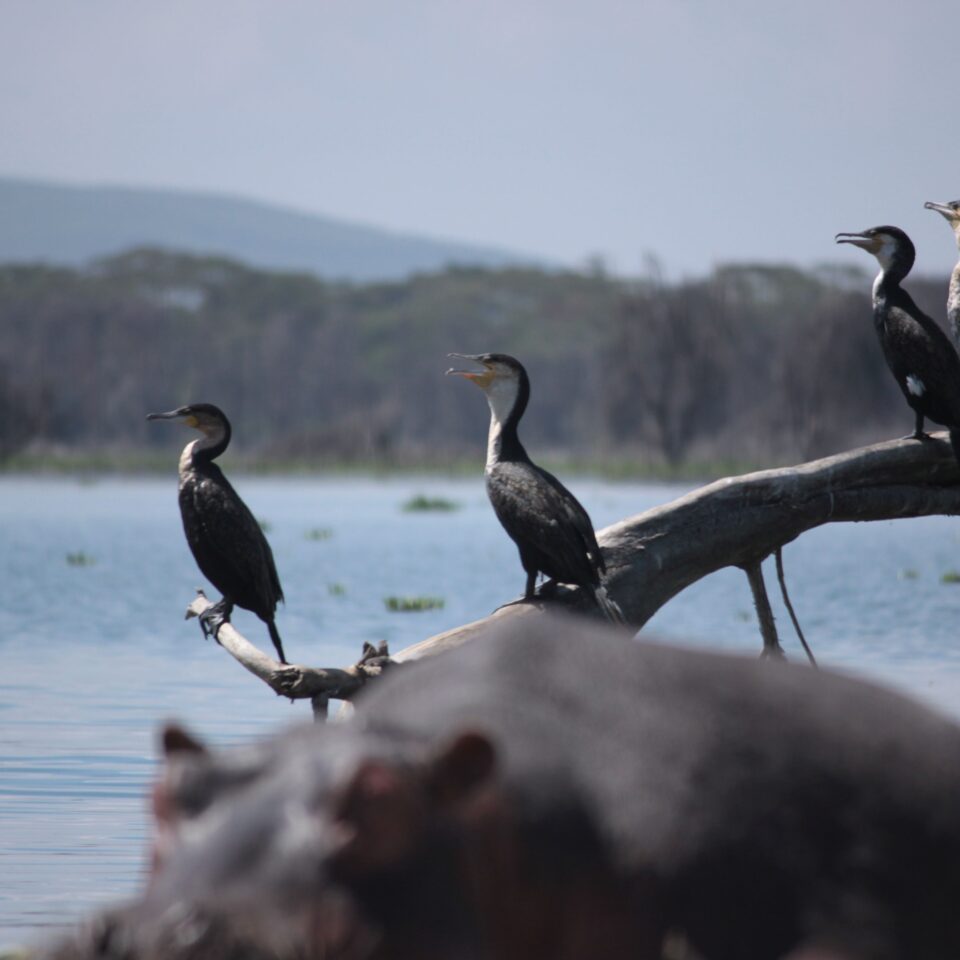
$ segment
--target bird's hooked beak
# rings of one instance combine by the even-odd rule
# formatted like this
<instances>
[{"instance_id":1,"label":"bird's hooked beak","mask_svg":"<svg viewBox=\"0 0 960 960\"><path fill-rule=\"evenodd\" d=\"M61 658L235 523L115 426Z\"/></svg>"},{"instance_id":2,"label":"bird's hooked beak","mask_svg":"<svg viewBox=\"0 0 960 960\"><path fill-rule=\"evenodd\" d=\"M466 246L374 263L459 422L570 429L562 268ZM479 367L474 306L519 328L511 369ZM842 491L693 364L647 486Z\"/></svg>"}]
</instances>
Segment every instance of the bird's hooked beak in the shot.
<instances>
[{"instance_id":1,"label":"bird's hooked beak","mask_svg":"<svg viewBox=\"0 0 960 960\"><path fill-rule=\"evenodd\" d=\"M486 389L494 378L494 372L489 363L482 359L482 355L463 355L455 353L449 353L448 358L468 360L485 366L485 370L482 372L449 368L444 375L454 375L461 376L477 385L482 389Z\"/></svg>"},{"instance_id":2,"label":"bird's hooked beak","mask_svg":"<svg viewBox=\"0 0 960 960\"><path fill-rule=\"evenodd\" d=\"M839 244L846 243L853 245L873 253L879 247L879 243L876 237L870 236L863 233L839 233L835 235L835 242Z\"/></svg>"},{"instance_id":3,"label":"bird's hooked beak","mask_svg":"<svg viewBox=\"0 0 960 960\"><path fill-rule=\"evenodd\" d=\"M934 210L939 213L952 223L960 218L960 212L953 204L928 201L924 203L924 209Z\"/></svg>"},{"instance_id":4,"label":"bird's hooked beak","mask_svg":"<svg viewBox=\"0 0 960 960\"><path fill-rule=\"evenodd\" d=\"M187 412L182 408L178 408L174 410L160 413L149 413L146 418L148 421L157 420L178 420L186 426L196 428L200 424L195 416Z\"/></svg>"}]
</instances>

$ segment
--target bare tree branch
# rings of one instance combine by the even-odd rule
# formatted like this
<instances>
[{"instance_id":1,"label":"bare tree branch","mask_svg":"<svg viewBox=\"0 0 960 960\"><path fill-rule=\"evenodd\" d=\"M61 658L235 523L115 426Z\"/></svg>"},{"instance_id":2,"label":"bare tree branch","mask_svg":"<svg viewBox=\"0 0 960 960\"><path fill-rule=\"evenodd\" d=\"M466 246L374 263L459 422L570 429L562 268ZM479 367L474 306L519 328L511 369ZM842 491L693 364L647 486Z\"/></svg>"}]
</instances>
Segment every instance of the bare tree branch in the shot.
<instances>
[{"instance_id":1,"label":"bare tree branch","mask_svg":"<svg viewBox=\"0 0 960 960\"><path fill-rule=\"evenodd\" d=\"M789 614L799 639L812 667L817 668L817 662L808 644L792 604L786 584L782 555L782 545L774 551L778 579L784 604Z\"/></svg>"},{"instance_id":2,"label":"bare tree branch","mask_svg":"<svg viewBox=\"0 0 960 960\"><path fill-rule=\"evenodd\" d=\"M225 649L245 668L264 682L279 695L295 699L312 699L315 715L321 716L326 714L326 701L333 697L349 699L371 678L379 675L388 656L385 644L379 649L365 643L361 659L353 666L341 669L312 668L293 664L282 664L253 645L229 622L224 622L217 632L217 642ZM187 608L186 619L197 617L212 605L202 590L198 589L196 597Z\"/></svg>"},{"instance_id":3,"label":"bare tree branch","mask_svg":"<svg viewBox=\"0 0 960 960\"><path fill-rule=\"evenodd\" d=\"M752 594L760 628L763 645L761 656L778 659L785 659L785 654L779 642L773 613L769 600L762 571L762 562L758 559L744 567Z\"/></svg>"},{"instance_id":4,"label":"bare tree branch","mask_svg":"<svg viewBox=\"0 0 960 960\"><path fill-rule=\"evenodd\" d=\"M899 440L873 445L807 463L718 480L673 501L607 527L597 535L609 569L608 593L621 607L628 621L638 629L664 604L692 583L723 567L736 566L746 570L757 598L756 572L763 559L804 532L829 522L866 521L960 513L960 471L944 434L929 441ZM350 700L369 678L377 675L387 662L412 661L467 642L502 620L534 615L547 603L583 612L595 612L592 600L575 589L560 588L549 601L515 602L498 609L492 615L416 643L387 660L385 650L375 651L368 646L358 664L344 669L322 669L280 664L250 644L229 623L220 628L218 640L239 662L278 693L293 698L333 697ZM189 615L197 616L209 602L201 595L191 605ZM765 649L771 648L776 639L775 629L765 636Z\"/></svg>"}]
</instances>

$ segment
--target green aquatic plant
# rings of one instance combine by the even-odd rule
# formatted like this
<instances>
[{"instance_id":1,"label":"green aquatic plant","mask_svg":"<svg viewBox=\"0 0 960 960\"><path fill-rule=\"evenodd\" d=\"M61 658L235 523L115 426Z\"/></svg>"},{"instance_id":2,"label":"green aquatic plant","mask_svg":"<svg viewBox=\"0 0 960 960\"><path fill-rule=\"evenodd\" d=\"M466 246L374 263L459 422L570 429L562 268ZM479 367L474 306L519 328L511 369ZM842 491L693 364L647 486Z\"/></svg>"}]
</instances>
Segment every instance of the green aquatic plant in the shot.
<instances>
[{"instance_id":1,"label":"green aquatic plant","mask_svg":"<svg viewBox=\"0 0 960 960\"><path fill-rule=\"evenodd\" d=\"M315 527L317 528L312 528L305 532L305 539L312 541L323 541L332 538L333 534L333 530L331 528L327 528Z\"/></svg>"},{"instance_id":2,"label":"green aquatic plant","mask_svg":"<svg viewBox=\"0 0 960 960\"><path fill-rule=\"evenodd\" d=\"M904 580L915 580L919 578L919 572L913 568L904 568L899 575L899 579Z\"/></svg>"},{"instance_id":3,"label":"green aquatic plant","mask_svg":"<svg viewBox=\"0 0 960 960\"><path fill-rule=\"evenodd\" d=\"M329 596L342 596L346 595L346 587L341 583L335 582L333 583L329 583L327 587Z\"/></svg>"},{"instance_id":4,"label":"green aquatic plant","mask_svg":"<svg viewBox=\"0 0 960 960\"><path fill-rule=\"evenodd\" d=\"M94 557L82 551L66 553L66 561L70 566L81 567L91 566L96 562Z\"/></svg>"},{"instance_id":5,"label":"green aquatic plant","mask_svg":"<svg viewBox=\"0 0 960 960\"><path fill-rule=\"evenodd\" d=\"M391 596L384 598L386 609L393 612L420 612L435 609L442 609L445 605L445 598L424 596L414 597L403 597Z\"/></svg>"},{"instance_id":6,"label":"green aquatic plant","mask_svg":"<svg viewBox=\"0 0 960 960\"><path fill-rule=\"evenodd\" d=\"M416 494L402 505L402 511L407 512L451 512L459 509L460 505L456 502L442 497L429 497L424 494Z\"/></svg>"},{"instance_id":7,"label":"green aquatic plant","mask_svg":"<svg viewBox=\"0 0 960 960\"><path fill-rule=\"evenodd\" d=\"M960 584L960 571L954 570L948 570L943 573L940 579L942 584Z\"/></svg>"}]
</instances>

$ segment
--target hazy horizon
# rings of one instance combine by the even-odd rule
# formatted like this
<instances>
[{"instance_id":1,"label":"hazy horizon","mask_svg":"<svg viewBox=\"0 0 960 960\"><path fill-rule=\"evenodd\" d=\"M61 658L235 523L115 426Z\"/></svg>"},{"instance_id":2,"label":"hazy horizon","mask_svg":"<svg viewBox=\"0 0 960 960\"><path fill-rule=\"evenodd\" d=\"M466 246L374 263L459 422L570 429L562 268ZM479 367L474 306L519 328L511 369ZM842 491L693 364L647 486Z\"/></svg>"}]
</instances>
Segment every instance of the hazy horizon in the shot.
<instances>
[{"instance_id":1,"label":"hazy horizon","mask_svg":"<svg viewBox=\"0 0 960 960\"><path fill-rule=\"evenodd\" d=\"M0 113L5 131L0 174L70 183L177 189L236 196L395 231L503 248L575 266L599 254L618 272L637 273L652 254L671 276L704 274L719 262L865 263L863 253L834 247L833 233L895 222L914 236L922 273L946 272L957 258L948 228L923 202L960 196L960 136L954 126L953 28L960 20L955 4L930 0L906 11L888 1L780 7L749 0L720 8L693 0L636 4L615 0L463 4L370 0L364 3L247 0L128 5L117 0L31 2L3 0L6 29L0 37Z\"/></svg>"}]
</instances>

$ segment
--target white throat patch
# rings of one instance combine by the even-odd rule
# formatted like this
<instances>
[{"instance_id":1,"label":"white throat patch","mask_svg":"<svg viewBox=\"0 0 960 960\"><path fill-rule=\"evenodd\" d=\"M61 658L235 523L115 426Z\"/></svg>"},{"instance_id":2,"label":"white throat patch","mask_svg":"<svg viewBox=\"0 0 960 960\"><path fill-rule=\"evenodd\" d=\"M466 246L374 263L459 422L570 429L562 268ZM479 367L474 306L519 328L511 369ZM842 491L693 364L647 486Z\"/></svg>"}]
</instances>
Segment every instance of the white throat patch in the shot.
<instances>
[{"instance_id":1,"label":"white throat patch","mask_svg":"<svg viewBox=\"0 0 960 960\"><path fill-rule=\"evenodd\" d=\"M498 377L494 378L490 385L485 391L491 414L491 419L488 437L487 466L493 464L498 459L498 443L503 425L513 409L519 392L519 380L514 377Z\"/></svg>"},{"instance_id":2,"label":"white throat patch","mask_svg":"<svg viewBox=\"0 0 960 960\"><path fill-rule=\"evenodd\" d=\"M485 392L491 412L492 418L502 425L508 417L514 406L519 392L519 380L515 377L496 376Z\"/></svg>"},{"instance_id":3,"label":"white throat patch","mask_svg":"<svg viewBox=\"0 0 960 960\"><path fill-rule=\"evenodd\" d=\"M875 255L884 272L888 271L893 262L897 246L896 242L891 236L883 235L881 240L881 244Z\"/></svg>"},{"instance_id":4,"label":"white throat patch","mask_svg":"<svg viewBox=\"0 0 960 960\"><path fill-rule=\"evenodd\" d=\"M199 439L190 441L183 449L178 464L178 472L181 477L185 474L193 470L193 466L192 459L195 447L200 443Z\"/></svg>"},{"instance_id":5,"label":"white throat patch","mask_svg":"<svg viewBox=\"0 0 960 960\"><path fill-rule=\"evenodd\" d=\"M874 282L872 292L873 303L876 304L879 298L879 292L885 276L891 266L892 266L896 249L896 242L890 236L882 236L881 245L874 255L880 264L881 269Z\"/></svg>"}]
</instances>

